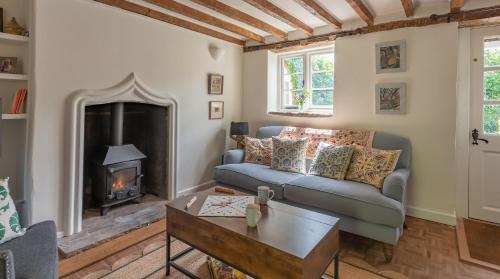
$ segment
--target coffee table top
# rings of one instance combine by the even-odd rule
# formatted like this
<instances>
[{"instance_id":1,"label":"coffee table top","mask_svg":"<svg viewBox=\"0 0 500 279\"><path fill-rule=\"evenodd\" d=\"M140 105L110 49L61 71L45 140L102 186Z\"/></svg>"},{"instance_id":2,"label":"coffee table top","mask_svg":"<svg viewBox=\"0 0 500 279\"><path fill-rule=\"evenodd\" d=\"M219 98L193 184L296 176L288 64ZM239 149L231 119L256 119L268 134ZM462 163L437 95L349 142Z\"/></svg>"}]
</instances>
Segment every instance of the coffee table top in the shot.
<instances>
[{"instance_id":1,"label":"coffee table top","mask_svg":"<svg viewBox=\"0 0 500 279\"><path fill-rule=\"evenodd\" d=\"M261 206L262 217L256 228L251 228L247 226L245 218L237 217L201 217L197 215L208 195L223 195L214 191L214 187L207 190L183 197L177 199L167 203L167 210L178 210L222 228L259 242L292 255L301 259L305 259L311 252L332 229L338 229L338 218L293 206L278 202L270 201L267 206ZM187 211L185 208L186 204L190 201L193 196L198 196L196 201ZM236 191L236 195L248 195L248 194Z\"/></svg>"}]
</instances>

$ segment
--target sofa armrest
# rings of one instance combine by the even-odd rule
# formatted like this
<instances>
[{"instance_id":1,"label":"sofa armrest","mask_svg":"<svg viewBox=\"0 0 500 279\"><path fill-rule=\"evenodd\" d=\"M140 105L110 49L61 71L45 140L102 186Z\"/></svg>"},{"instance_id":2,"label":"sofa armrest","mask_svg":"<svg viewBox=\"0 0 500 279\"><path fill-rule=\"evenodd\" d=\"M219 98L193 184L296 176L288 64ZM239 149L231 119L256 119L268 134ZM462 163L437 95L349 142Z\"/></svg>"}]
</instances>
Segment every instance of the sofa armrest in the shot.
<instances>
[{"instance_id":1,"label":"sofa armrest","mask_svg":"<svg viewBox=\"0 0 500 279\"><path fill-rule=\"evenodd\" d=\"M245 151L242 149L232 149L226 151L223 158L223 165L230 164L242 163L244 160Z\"/></svg>"},{"instance_id":2,"label":"sofa armrest","mask_svg":"<svg viewBox=\"0 0 500 279\"><path fill-rule=\"evenodd\" d=\"M406 192L407 183L410 173L409 169L402 168L396 170L390 174L385 178L382 192L386 196L396 200L402 203L406 203L406 196L405 198Z\"/></svg>"},{"instance_id":3,"label":"sofa armrest","mask_svg":"<svg viewBox=\"0 0 500 279\"><path fill-rule=\"evenodd\" d=\"M15 279L14 260L13 253L9 250L3 250L1 251L0 252L0 279Z\"/></svg>"}]
</instances>

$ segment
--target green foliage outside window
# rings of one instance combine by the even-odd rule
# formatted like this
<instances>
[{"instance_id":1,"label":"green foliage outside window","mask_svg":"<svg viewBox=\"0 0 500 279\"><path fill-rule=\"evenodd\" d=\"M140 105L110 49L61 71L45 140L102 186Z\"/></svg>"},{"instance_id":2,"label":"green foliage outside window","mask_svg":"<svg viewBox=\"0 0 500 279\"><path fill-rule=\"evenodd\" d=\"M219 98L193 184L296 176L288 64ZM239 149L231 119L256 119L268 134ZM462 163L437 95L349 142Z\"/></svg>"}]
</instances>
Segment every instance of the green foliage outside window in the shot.
<instances>
[{"instance_id":1,"label":"green foliage outside window","mask_svg":"<svg viewBox=\"0 0 500 279\"><path fill-rule=\"evenodd\" d=\"M483 123L485 132L491 134L500 134L500 105L485 105L483 109ZM494 71L484 71L484 100L500 100L500 72ZM484 63L485 67L491 67L500 66L500 48L486 48L484 55Z\"/></svg>"}]
</instances>

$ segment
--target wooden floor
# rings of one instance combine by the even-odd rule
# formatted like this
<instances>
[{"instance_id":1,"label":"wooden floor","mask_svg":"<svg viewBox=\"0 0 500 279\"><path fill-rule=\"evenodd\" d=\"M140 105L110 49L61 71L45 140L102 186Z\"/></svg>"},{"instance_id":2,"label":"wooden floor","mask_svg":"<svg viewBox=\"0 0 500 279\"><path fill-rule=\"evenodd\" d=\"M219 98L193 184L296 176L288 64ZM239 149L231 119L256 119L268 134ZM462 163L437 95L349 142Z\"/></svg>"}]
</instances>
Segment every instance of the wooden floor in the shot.
<instances>
[{"instance_id":1,"label":"wooden floor","mask_svg":"<svg viewBox=\"0 0 500 279\"><path fill-rule=\"evenodd\" d=\"M500 266L500 226L478 221L467 219L464 220L465 229L469 251L472 258L491 263Z\"/></svg>"},{"instance_id":2,"label":"wooden floor","mask_svg":"<svg viewBox=\"0 0 500 279\"><path fill-rule=\"evenodd\" d=\"M475 278L479 279L500 278L500 274L480 267L459 261L456 236L454 227L410 217L406 217L408 227L395 250L393 260L389 265L385 262L382 243L345 233L341 233L341 259L347 262L356 263L367 263L378 271L393 271L403 274L412 279L418 279ZM98 262L71 275L66 278L83 278L89 274L104 274L116 268L132 258L136 258L146 251L161 244L166 239L160 234Z\"/></svg>"}]
</instances>

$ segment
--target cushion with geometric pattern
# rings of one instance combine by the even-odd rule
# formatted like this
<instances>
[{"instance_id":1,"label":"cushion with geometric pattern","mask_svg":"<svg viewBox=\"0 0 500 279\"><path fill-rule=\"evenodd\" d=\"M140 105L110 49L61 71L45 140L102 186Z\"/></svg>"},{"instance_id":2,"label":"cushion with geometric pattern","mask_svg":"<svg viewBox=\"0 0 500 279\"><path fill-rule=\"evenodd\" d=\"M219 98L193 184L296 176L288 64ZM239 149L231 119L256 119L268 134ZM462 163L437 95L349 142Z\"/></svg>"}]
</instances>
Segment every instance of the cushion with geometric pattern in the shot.
<instances>
[{"instance_id":1,"label":"cushion with geometric pattern","mask_svg":"<svg viewBox=\"0 0 500 279\"><path fill-rule=\"evenodd\" d=\"M313 161L309 170L309 175L313 175L325 177L334 179L339 180L344 180L346 173L350 163L353 151L353 147L344 145L340 146L333 145L321 142L318 147Z\"/></svg>"},{"instance_id":2,"label":"cushion with geometric pattern","mask_svg":"<svg viewBox=\"0 0 500 279\"><path fill-rule=\"evenodd\" d=\"M10 194L9 185L8 187L9 177L4 179L0 179L0 244L17 237L24 235L26 230L21 227L18 214L13 200Z\"/></svg>"}]
</instances>

